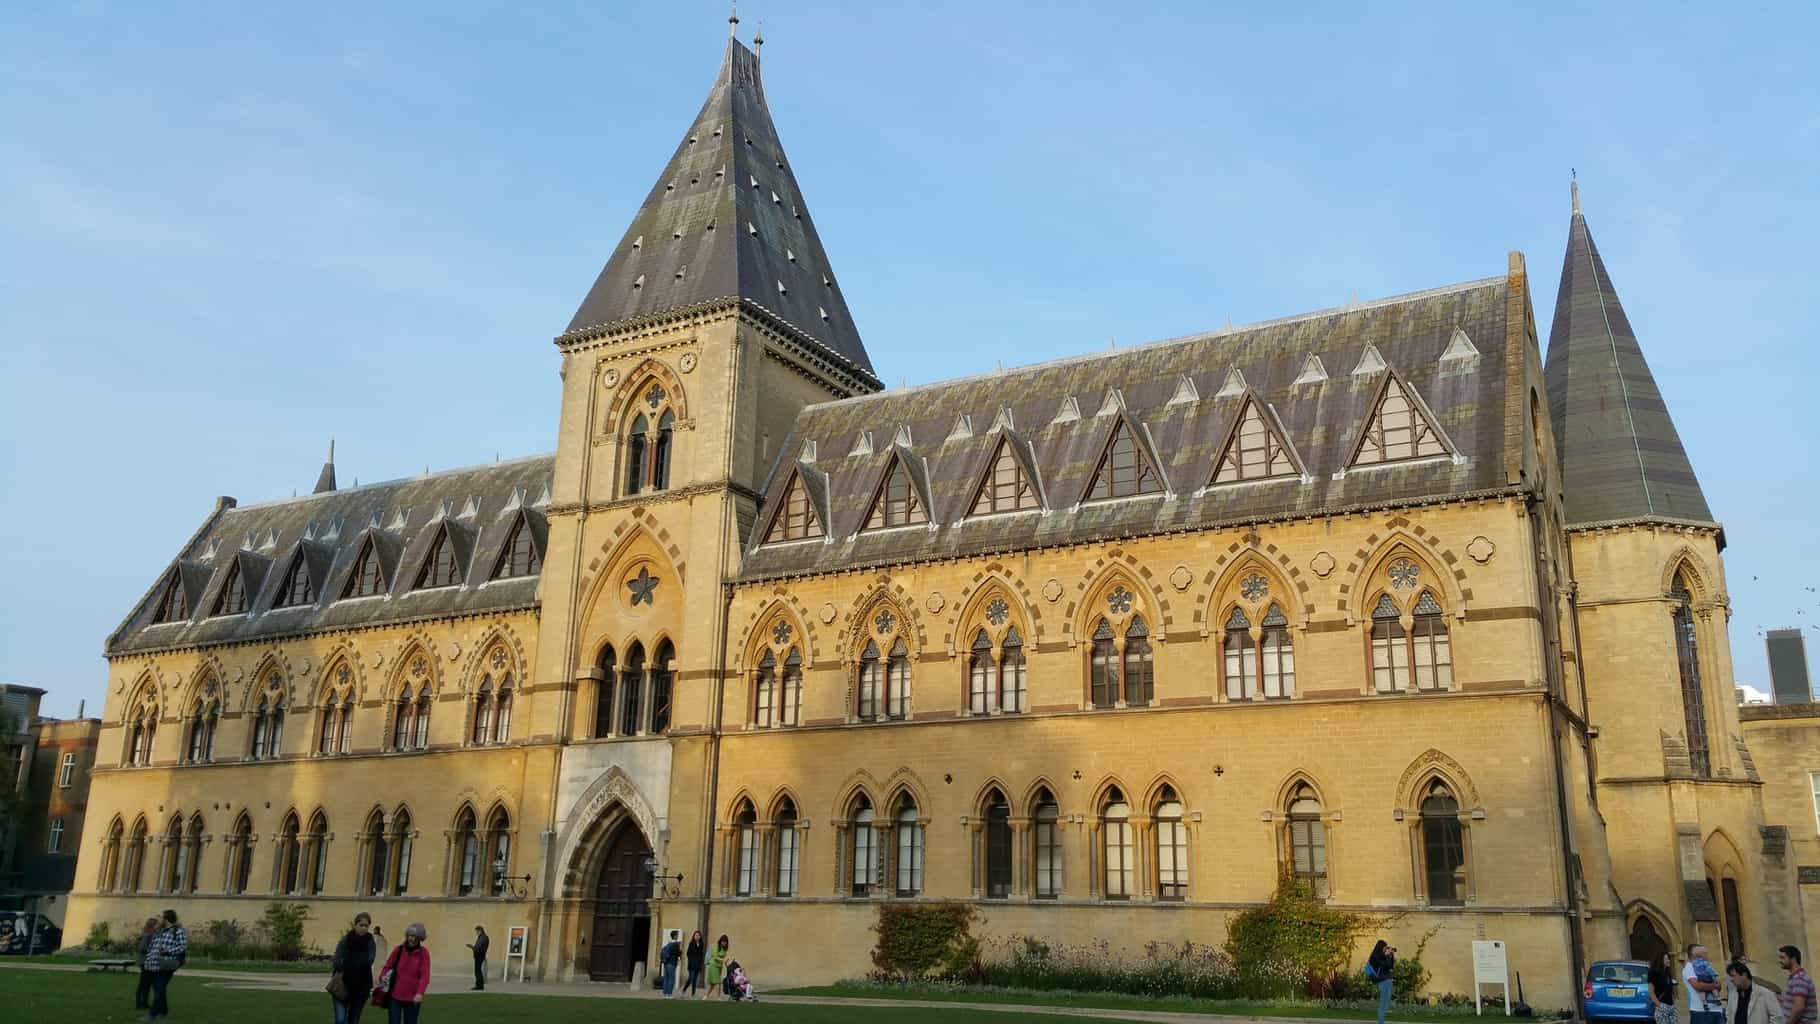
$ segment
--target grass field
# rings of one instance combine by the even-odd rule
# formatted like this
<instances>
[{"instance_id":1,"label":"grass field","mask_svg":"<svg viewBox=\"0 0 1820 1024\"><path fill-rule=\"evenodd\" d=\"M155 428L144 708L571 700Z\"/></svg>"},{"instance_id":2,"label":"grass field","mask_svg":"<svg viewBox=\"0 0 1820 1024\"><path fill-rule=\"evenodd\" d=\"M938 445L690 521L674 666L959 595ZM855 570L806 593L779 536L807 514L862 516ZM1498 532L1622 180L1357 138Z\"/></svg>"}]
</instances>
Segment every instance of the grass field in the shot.
<instances>
[{"instance_id":1,"label":"grass field","mask_svg":"<svg viewBox=\"0 0 1820 1024\"><path fill-rule=\"evenodd\" d=\"M601 1020L634 1019L640 1022L689 1022L738 1020L751 1022L829 1024L863 1019L869 1024L1055 1024L1057 1017L970 1010L958 1007L951 1010L858 1008L847 1006L807 1006L760 1002L745 1004L462 993L442 995L432 990L423 1010L423 1022L523 1022L527 1024L598 1024ZM131 1009L136 978L124 975L0 968L0 1003L5 1020L49 1024L126 1024L142 1016ZM320 1024L330 1018L330 1005L325 994L230 989L216 979L186 978L180 973L171 988L172 1022L256 1022L260 1024ZM362 1024L384 1024L384 1012L369 1009ZM1068 1017L1067 1021L1084 1021L1092 1018Z\"/></svg>"},{"instance_id":2,"label":"grass field","mask_svg":"<svg viewBox=\"0 0 1820 1024\"><path fill-rule=\"evenodd\" d=\"M307 974L326 973L327 967L323 962L297 961L293 962L217 960L192 955L187 966L191 969L205 969L215 971L240 971L264 973L302 973ZM38 963L84 965L95 959L131 959L130 955L61 952L52 954L28 957L9 957L7 963Z\"/></svg>"},{"instance_id":3,"label":"grass field","mask_svg":"<svg viewBox=\"0 0 1820 1024\"><path fill-rule=\"evenodd\" d=\"M783 990L777 994L849 998L894 999L963 1003L1040 1006L1244 1016L1310 1018L1340 1020L1375 1020L1375 1003L1322 1005L1313 1003L1191 999L1186 997L1150 997L1103 993L1065 993L934 986L885 986L857 983ZM1492 1024L1517 1020L1491 1010L1476 1018L1470 1006L1443 1008L1393 1004L1390 1020L1464 1024L1467 1020Z\"/></svg>"}]
</instances>

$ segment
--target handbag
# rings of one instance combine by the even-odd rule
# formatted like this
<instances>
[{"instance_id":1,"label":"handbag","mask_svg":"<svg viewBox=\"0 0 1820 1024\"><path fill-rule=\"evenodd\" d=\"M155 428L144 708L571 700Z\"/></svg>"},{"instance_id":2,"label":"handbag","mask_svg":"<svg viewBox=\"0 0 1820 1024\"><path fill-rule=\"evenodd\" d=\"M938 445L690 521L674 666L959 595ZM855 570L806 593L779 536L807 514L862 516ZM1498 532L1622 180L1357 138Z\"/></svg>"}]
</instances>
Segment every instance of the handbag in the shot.
<instances>
[{"instance_id":1,"label":"handbag","mask_svg":"<svg viewBox=\"0 0 1820 1024\"><path fill-rule=\"evenodd\" d=\"M377 1008L388 1008L392 1000L389 991L395 979L395 966L400 947L395 947L385 962L385 966L371 995L370 1004Z\"/></svg>"},{"instance_id":2,"label":"handbag","mask_svg":"<svg viewBox=\"0 0 1820 1024\"><path fill-rule=\"evenodd\" d=\"M335 971L325 987L326 992L339 1002L346 1003L348 996L348 992L342 971Z\"/></svg>"}]
</instances>

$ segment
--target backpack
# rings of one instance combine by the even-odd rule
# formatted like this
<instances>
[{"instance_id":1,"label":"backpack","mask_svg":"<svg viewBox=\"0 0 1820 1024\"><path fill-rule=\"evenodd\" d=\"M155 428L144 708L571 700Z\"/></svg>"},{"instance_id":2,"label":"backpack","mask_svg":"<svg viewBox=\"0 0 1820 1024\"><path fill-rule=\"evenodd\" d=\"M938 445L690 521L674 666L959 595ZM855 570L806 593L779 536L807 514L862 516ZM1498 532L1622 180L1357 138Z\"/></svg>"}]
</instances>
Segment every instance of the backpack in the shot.
<instances>
[{"instance_id":1,"label":"backpack","mask_svg":"<svg viewBox=\"0 0 1820 1024\"><path fill-rule=\"evenodd\" d=\"M1367 980L1375 984L1380 980L1377 975L1371 963L1367 961L1362 968L1362 973Z\"/></svg>"}]
</instances>

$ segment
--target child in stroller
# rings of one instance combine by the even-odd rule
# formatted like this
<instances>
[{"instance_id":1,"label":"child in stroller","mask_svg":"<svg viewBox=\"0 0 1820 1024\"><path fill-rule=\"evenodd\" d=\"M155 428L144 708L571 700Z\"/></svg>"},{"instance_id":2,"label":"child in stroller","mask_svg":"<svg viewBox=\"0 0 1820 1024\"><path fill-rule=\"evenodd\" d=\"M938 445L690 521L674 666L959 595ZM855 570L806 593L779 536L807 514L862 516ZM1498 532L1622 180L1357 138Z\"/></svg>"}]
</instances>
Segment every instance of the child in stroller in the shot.
<instances>
[{"instance_id":1,"label":"child in stroller","mask_svg":"<svg viewBox=\"0 0 1820 1024\"><path fill-rule=\"evenodd\" d=\"M723 993L735 1001L756 1001L756 994L749 978L738 960L731 960L727 965L727 974L723 982Z\"/></svg>"}]
</instances>

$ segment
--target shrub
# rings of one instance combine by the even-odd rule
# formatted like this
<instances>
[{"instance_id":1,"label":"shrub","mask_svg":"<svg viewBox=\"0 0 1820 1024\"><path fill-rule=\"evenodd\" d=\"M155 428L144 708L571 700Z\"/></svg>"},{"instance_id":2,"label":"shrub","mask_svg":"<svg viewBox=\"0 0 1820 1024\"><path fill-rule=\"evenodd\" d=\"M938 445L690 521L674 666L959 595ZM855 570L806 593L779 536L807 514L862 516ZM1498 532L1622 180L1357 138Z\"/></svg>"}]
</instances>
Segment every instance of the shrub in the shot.
<instances>
[{"instance_id":1,"label":"shrub","mask_svg":"<svg viewBox=\"0 0 1820 1024\"><path fill-rule=\"evenodd\" d=\"M108 922L102 921L92 922L83 944L86 948L99 949L106 948L110 941L110 926Z\"/></svg>"},{"instance_id":2,"label":"shrub","mask_svg":"<svg viewBox=\"0 0 1820 1024\"><path fill-rule=\"evenodd\" d=\"M1284 875L1269 903L1237 914L1231 922L1225 949L1238 968L1240 994L1254 999L1311 996L1315 998L1348 998L1334 993L1335 988L1350 992L1351 982L1338 979L1358 941L1383 925L1386 919L1333 909L1317 896L1309 883Z\"/></svg>"},{"instance_id":3,"label":"shrub","mask_svg":"<svg viewBox=\"0 0 1820 1024\"><path fill-rule=\"evenodd\" d=\"M1225 953L1214 947L1186 942L1179 944L1149 943L1140 957L1130 958L1103 940L1081 947L1055 946L1031 936L1013 936L989 943L975 977L967 980L996 987L1051 991L1100 992L1155 996L1183 995L1204 998L1225 998L1235 994L1233 965Z\"/></svg>"},{"instance_id":4,"label":"shrub","mask_svg":"<svg viewBox=\"0 0 1820 1024\"><path fill-rule=\"evenodd\" d=\"M969 932L977 913L971 905L959 903L928 905L880 905L874 929L879 938L871 957L880 980L918 980L934 974L944 977L957 977L968 971L979 958L979 942Z\"/></svg>"},{"instance_id":5,"label":"shrub","mask_svg":"<svg viewBox=\"0 0 1820 1024\"><path fill-rule=\"evenodd\" d=\"M301 954L303 929L310 916L308 904L274 902L267 905L262 922L270 937L272 958L283 961L294 960Z\"/></svg>"}]
</instances>

